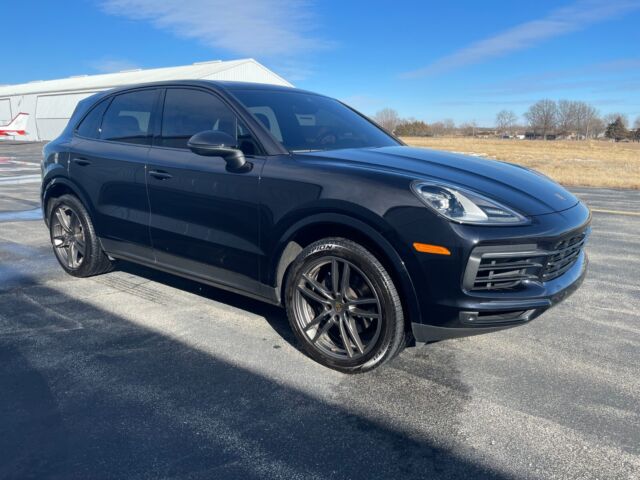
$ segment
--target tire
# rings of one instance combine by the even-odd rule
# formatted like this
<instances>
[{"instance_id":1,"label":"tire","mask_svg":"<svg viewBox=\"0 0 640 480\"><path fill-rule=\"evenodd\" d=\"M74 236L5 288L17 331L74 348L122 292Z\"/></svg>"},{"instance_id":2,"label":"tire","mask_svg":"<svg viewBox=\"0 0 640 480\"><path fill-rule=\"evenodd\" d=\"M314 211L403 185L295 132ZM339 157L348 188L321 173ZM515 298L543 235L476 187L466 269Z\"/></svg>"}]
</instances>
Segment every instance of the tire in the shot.
<instances>
[{"instance_id":1,"label":"tire","mask_svg":"<svg viewBox=\"0 0 640 480\"><path fill-rule=\"evenodd\" d=\"M52 199L47 206L50 237L56 259L67 273L76 277L88 277L108 272L113 269L113 263L104 252L96 235L90 216L81 201L73 195L66 194Z\"/></svg>"},{"instance_id":2,"label":"tire","mask_svg":"<svg viewBox=\"0 0 640 480\"><path fill-rule=\"evenodd\" d=\"M298 256L289 269L285 289L285 301L289 322L304 351L313 359L326 366L345 373L362 373L378 367L395 357L405 346L405 328L402 306L398 293L390 276L378 259L361 245L349 240L337 237L320 240L306 247Z\"/></svg>"}]
</instances>

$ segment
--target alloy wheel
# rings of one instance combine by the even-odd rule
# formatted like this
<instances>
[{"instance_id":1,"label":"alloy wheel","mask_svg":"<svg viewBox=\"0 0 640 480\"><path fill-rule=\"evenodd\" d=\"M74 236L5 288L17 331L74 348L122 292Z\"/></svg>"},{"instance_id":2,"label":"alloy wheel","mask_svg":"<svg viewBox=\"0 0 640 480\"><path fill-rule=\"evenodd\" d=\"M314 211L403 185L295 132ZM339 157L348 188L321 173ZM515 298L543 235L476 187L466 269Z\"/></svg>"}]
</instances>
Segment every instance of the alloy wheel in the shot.
<instances>
[{"instance_id":1,"label":"alloy wheel","mask_svg":"<svg viewBox=\"0 0 640 480\"><path fill-rule=\"evenodd\" d=\"M55 251L62 263L72 270L78 269L81 266L86 254L86 239L82 224L77 214L72 208L64 204L57 206L52 217L51 224L52 240Z\"/></svg>"},{"instance_id":2,"label":"alloy wheel","mask_svg":"<svg viewBox=\"0 0 640 480\"><path fill-rule=\"evenodd\" d=\"M326 256L317 259L309 264L301 274L293 299L295 318L301 330L318 350L331 357L342 359L358 359L368 354L375 346L380 336L382 324L382 310L379 297L370 280L361 269L345 259L332 256Z\"/></svg>"}]
</instances>

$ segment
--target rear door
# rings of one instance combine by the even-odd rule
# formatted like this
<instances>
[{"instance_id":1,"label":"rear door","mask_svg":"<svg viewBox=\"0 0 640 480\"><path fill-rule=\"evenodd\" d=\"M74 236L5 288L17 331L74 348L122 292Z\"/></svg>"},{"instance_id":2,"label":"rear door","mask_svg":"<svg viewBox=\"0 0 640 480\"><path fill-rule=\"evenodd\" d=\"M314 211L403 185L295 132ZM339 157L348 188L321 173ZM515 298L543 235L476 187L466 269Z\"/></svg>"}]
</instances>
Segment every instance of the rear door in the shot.
<instances>
[{"instance_id":1,"label":"rear door","mask_svg":"<svg viewBox=\"0 0 640 480\"><path fill-rule=\"evenodd\" d=\"M153 260L149 228L150 209L146 189L146 161L152 138L154 113L161 89L142 89L126 92L109 98L99 104L86 116L77 129L73 143L70 161L70 176L82 188L92 204L95 227L105 249L110 253L146 260Z\"/></svg>"},{"instance_id":2,"label":"rear door","mask_svg":"<svg viewBox=\"0 0 640 480\"><path fill-rule=\"evenodd\" d=\"M213 280L227 287L248 291L260 290L258 265L261 252L259 245L259 177L264 161L257 143L247 129L222 99L208 91L190 88L166 88L160 131L149 154L147 176L151 213L150 221L152 241L158 262L177 271ZM229 172L223 159L219 157L205 157L194 154L187 147L187 141L192 135L207 130L219 130L234 136L253 168L245 172Z\"/></svg>"}]
</instances>

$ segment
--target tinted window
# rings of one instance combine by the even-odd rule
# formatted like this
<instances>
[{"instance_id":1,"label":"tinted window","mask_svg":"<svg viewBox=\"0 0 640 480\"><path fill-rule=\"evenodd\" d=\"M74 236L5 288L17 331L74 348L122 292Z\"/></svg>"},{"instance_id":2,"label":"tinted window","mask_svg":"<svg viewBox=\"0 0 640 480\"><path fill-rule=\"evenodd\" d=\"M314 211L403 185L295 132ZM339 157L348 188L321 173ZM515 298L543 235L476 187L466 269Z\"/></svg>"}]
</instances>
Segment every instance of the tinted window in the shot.
<instances>
[{"instance_id":1,"label":"tinted window","mask_svg":"<svg viewBox=\"0 0 640 480\"><path fill-rule=\"evenodd\" d=\"M177 148L187 148L187 143L190 137L197 133L208 130L217 130L228 134L236 139L236 144L246 155L252 155L258 152L258 146L246 128L223 102L212 94L203 91L188 89L167 89L163 112L161 135L158 144L163 146Z\"/></svg>"},{"instance_id":2,"label":"tinted window","mask_svg":"<svg viewBox=\"0 0 640 480\"><path fill-rule=\"evenodd\" d=\"M392 137L366 119L336 100L322 96L293 91L257 90L238 90L232 92L247 108L272 134L286 148L291 151L328 150L332 149L378 147L399 145Z\"/></svg>"},{"instance_id":3,"label":"tinted window","mask_svg":"<svg viewBox=\"0 0 640 480\"><path fill-rule=\"evenodd\" d=\"M100 138L107 140L138 144L150 144L152 127L151 122L151 114L156 98L157 90L143 90L123 94L115 97L108 108L103 119Z\"/></svg>"},{"instance_id":4,"label":"tinted window","mask_svg":"<svg viewBox=\"0 0 640 480\"><path fill-rule=\"evenodd\" d=\"M88 113L77 128L77 134L87 138L99 138L100 131L100 127L104 112L109 104L109 100L101 102Z\"/></svg>"}]
</instances>

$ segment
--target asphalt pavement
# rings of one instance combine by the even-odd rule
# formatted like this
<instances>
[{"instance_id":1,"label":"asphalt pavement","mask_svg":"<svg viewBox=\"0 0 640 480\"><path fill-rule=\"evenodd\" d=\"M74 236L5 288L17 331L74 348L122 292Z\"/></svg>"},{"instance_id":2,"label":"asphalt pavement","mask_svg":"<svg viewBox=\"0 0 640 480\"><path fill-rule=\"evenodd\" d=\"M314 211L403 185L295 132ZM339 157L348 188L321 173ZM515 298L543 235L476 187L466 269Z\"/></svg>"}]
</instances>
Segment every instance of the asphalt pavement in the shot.
<instances>
[{"instance_id":1,"label":"asphalt pavement","mask_svg":"<svg viewBox=\"0 0 640 480\"><path fill-rule=\"evenodd\" d=\"M305 478L397 479L401 478L640 479L640 216L640 192L622 190L572 189L593 208L593 230L587 250L591 261L588 279L573 296L528 325L492 334L409 348L390 364L366 375L347 376L317 365L298 350L282 309L169 275L122 262L112 274L79 280L65 274L54 258L38 206L40 144L18 145L0 143L0 479L189 478L198 479Z\"/></svg>"}]
</instances>

